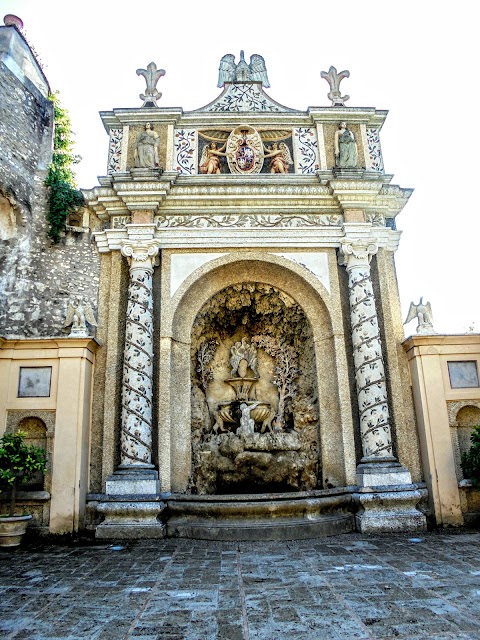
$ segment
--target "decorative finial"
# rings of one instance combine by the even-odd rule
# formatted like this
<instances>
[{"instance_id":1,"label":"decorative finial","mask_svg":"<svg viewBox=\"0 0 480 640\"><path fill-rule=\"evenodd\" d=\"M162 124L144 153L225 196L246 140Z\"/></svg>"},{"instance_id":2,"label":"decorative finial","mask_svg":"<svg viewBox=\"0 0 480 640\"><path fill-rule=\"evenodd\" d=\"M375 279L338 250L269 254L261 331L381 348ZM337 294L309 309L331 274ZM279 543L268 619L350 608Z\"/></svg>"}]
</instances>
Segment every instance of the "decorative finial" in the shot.
<instances>
[{"instance_id":1,"label":"decorative finial","mask_svg":"<svg viewBox=\"0 0 480 640\"><path fill-rule=\"evenodd\" d=\"M152 62L148 64L147 69L137 69L136 71L137 75L143 75L146 82L146 89L145 94L140 94L139 96L144 102L142 106L143 107L157 106L157 100L161 99L162 93L156 90L156 85L159 79L166 74L165 69L157 69L156 63Z\"/></svg>"},{"instance_id":2,"label":"decorative finial","mask_svg":"<svg viewBox=\"0 0 480 640\"><path fill-rule=\"evenodd\" d=\"M4 25L7 26L13 26L17 28L17 29L21 31L22 30L24 25L22 20L17 16L13 14L8 14L4 16Z\"/></svg>"},{"instance_id":3,"label":"decorative finial","mask_svg":"<svg viewBox=\"0 0 480 640\"><path fill-rule=\"evenodd\" d=\"M250 58L250 64L246 64L243 49L240 53L240 60L238 64L235 64L235 56L232 54L227 54L222 57L220 61L218 82L217 86L220 88L226 83L261 82L263 87L270 88L264 58L258 54L253 54Z\"/></svg>"},{"instance_id":4,"label":"decorative finial","mask_svg":"<svg viewBox=\"0 0 480 640\"><path fill-rule=\"evenodd\" d=\"M331 101L333 107L345 106L345 102L351 97L347 95L342 96L339 87L340 83L344 78L348 78L351 74L348 70L341 71L339 74L334 66L330 66L328 73L324 71L321 72L321 78L325 79L329 83L330 91L327 96Z\"/></svg>"},{"instance_id":5,"label":"decorative finial","mask_svg":"<svg viewBox=\"0 0 480 640\"><path fill-rule=\"evenodd\" d=\"M419 334L434 334L433 321L432 311L430 302L423 303L423 295L417 305L411 302L407 318L404 324L408 323L416 317L417 317L418 323L416 331Z\"/></svg>"}]
</instances>

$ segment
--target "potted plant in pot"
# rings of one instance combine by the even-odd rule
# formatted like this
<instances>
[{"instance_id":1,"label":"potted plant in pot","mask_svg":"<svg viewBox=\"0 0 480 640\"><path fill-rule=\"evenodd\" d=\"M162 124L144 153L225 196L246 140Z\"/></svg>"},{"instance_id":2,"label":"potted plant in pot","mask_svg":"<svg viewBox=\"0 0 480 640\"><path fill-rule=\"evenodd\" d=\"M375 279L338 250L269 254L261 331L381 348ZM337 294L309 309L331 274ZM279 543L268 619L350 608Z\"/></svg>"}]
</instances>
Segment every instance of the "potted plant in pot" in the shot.
<instances>
[{"instance_id":1,"label":"potted plant in pot","mask_svg":"<svg viewBox=\"0 0 480 640\"><path fill-rule=\"evenodd\" d=\"M10 490L8 514L0 515L0 546L9 547L18 546L21 542L22 537L32 516L23 514L16 515L16 499L19 485L26 483L39 471L44 473L46 468L46 458L44 450L35 446L25 444L26 433L20 431L13 434L5 434L0 440L0 485L2 489Z\"/></svg>"}]
</instances>

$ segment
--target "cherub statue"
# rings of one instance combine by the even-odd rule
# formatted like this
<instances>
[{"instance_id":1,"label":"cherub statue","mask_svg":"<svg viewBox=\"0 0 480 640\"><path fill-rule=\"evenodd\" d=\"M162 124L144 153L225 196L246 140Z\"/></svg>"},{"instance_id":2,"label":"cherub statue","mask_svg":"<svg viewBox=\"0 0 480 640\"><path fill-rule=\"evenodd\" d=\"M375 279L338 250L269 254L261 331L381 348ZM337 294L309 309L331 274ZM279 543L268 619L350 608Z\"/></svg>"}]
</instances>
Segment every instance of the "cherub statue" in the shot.
<instances>
[{"instance_id":1,"label":"cherub statue","mask_svg":"<svg viewBox=\"0 0 480 640\"><path fill-rule=\"evenodd\" d=\"M278 143L274 141L271 147L264 146L265 158L270 158L270 173L287 173L289 167L293 162L288 146L283 142Z\"/></svg>"},{"instance_id":2,"label":"cherub statue","mask_svg":"<svg viewBox=\"0 0 480 640\"><path fill-rule=\"evenodd\" d=\"M423 295L417 305L411 302L407 318L404 324L407 324L417 316L418 322L416 332L420 334L428 334L435 333L433 326L433 317L430 302L423 303Z\"/></svg>"},{"instance_id":3,"label":"cherub statue","mask_svg":"<svg viewBox=\"0 0 480 640\"><path fill-rule=\"evenodd\" d=\"M249 405L244 402L240 404L241 415L240 422L240 426L235 433L238 435L242 434L247 435L254 433L255 422L253 418L251 418L251 412L254 408L258 406L259 402L255 402Z\"/></svg>"},{"instance_id":4,"label":"cherub statue","mask_svg":"<svg viewBox=\"0 0 480 640\"><path fill-rule=\"evenodd\" d=\"M80 298L75 298L73 303L69 303L65 322L62 328L65 328L71 325L71 331L68 337L89 337L87 323L96 328L98 325L94 316L92 308L89 302L84 305Z\"/></svg>"}]
</instances>

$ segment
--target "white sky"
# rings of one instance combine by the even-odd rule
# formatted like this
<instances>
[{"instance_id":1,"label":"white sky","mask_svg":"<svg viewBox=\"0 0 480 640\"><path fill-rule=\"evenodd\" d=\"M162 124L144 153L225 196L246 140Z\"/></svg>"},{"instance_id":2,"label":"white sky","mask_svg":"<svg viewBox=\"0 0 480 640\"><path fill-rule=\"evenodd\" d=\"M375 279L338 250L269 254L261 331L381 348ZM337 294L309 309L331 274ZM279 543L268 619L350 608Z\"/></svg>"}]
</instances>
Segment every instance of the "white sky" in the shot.
<instances>
[{"instance_id":1,"label":"white sky","mask_svg":"<svg viewBox=\"0 0 480 640\"><path fill-rule=\"evenodd\" d=\"M352 96L346 105L390 110L380 136L386 172L395 175L391 183L416 189L409 202L397 219L397 228L404 231L396 259L404 320L411 300L418 302L421 295L432 304L435 329L440 333L464 333L473 325L480 332L480 303L477 254L480 226L478 201L473 197L478 183L479 135L471 110L478 106L477 82L478 64L478 7L473 0L441 1L419 0L323 3L318 0L299 2L188 0L182 2L103 0L0 0L0 20L7 12L20 16L25 25L24 33L38 53L53 92L58 89L63 106L69 110L77 142L75 151L84 158L77 168L78 185L88 189L98 184L97 177L106 174L108 138L97 112L142 105L138 95L145 90L145 80L135 72L152 61L167 71L156 87L163 93L160 106L179 106L186 110L201 108L221 93L216 87L219 60L226 52L236 55L244 48L247 61L252 53L264 55L271 87L266 92L281 104L304 111L310 106L328 106L328 83L319 76L332 65L351 74L341 85L342 92ZM415 320L406 327L406 336L415 332Z\"/></svg>"}]
</instances>

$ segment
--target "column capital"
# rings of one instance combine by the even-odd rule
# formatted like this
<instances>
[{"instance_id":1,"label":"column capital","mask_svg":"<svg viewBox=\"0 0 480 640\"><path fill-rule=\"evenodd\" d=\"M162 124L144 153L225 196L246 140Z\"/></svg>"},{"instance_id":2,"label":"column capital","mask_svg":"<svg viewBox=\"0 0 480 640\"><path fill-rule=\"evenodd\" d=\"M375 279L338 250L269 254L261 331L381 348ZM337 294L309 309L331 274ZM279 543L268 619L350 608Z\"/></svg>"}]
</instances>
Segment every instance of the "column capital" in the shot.
<instances>
[{"instance_id":1,"label":"column capital","mask_svg":"<svg viewBox=\"0 0 480 640\"><path fill-rule=\"evenodd\" d=\"M341 266L345 266L348 272L351 268L368 266L371 260L372 256L378 252L378 244L374 241L360 241L357 239L352 239L345 238L341 242L338 258L338 262Z\"/></svg>"},{"instance_id":2,"label":"column capital","mask_svg":"<svg viewBox=\"0 0 480 640\"><path fill-rule=\"evenodd\" d=\"M129 263L130 269L139 269L153 271L155 265L155 261L160 249L160 243L155 240L152 239L143 241L139 240L125 240L121 242L120 250L122 255L126 257Z\"/></svg>"}]
</instances>

